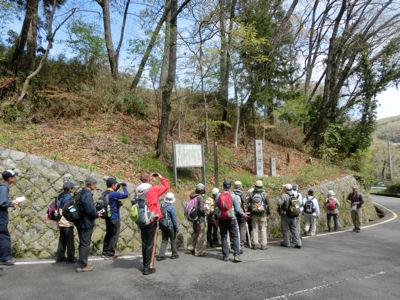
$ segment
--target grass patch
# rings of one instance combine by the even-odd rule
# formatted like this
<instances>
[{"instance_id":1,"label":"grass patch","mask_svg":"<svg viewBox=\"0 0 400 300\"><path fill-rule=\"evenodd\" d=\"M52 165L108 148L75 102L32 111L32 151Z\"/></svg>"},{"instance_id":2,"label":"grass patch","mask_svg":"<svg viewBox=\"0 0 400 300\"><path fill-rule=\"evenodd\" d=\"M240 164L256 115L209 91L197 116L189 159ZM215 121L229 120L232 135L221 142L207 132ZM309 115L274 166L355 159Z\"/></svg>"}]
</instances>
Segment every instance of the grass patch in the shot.
<instances>
[{"instance_id":1,"label":"grass patch","mask_svg":"<svg viewBox=\"0 0 400 300\"><path fill-rule=\"evenodd\" d=\"M127 135L123 134L120 136L120 141L125 144L128 144L130 141L129 137Z\"/></svg>"},{"instance_id":2,"label":"grass patch","mask_svg":"<svg viewBox=\"0 0 400 300\"><path fill-rule=\"evenodd\" d=\"M97 167L85 162L74 162L74 164L78 166L89 170L95 172L99 172L97 168Z\"/></svg>"},{"instance_id":3,"label":"grass patch","mask_svg":"<svg viewBox=\"0 0 400 300\"><path fill-rule=\"evenodd\" d=\"M115 175L115 177L119 179L124 180L124 176L121 172L117 172Z\"/></svg>"},{"instance_id":4,"label":"grass patch","mask_svg":"<svg viewBox=\"0 0 400 300\"><path fill-rule=\"evenodd\" d=\"M7 145L6 136L5 134L0 133L0 144L3 145Z\"/></svg>"}]
</instances>

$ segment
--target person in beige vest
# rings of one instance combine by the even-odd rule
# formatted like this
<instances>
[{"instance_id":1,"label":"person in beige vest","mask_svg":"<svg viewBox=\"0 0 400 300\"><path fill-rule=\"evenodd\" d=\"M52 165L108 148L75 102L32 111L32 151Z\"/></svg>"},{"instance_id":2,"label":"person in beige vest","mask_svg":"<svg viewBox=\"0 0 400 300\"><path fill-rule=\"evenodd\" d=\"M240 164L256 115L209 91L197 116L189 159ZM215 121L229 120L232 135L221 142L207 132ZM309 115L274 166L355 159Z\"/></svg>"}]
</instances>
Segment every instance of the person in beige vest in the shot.
<instances>
[{"instance_id":1,"label":"person in beige vest","mask_svg":"<svg viewBox=\"0 0 400 300\"><path fill-rule=\"evenodd\" d=\"M332 190L328 190L328 197L325 201L325 206L327 213L327 221L328 231L330 232L332 231L331 222L332 217L334 221L334 231L338 231L338 214L340 205L339 201L335 198L335 194Z\"/></svg>"},{"instance_id":2,"label":"person in beige vest","mask_svg":"<svg viewBox=\"0 0 400 300\"><path fill-rule=\"evenodd\" d=\"M60 220L58 224L58 228L60 229L60 236L58 245L56 263L64 262L69 263L74 263L77 261L75 257L74 232L74 223L68 221L62 216ZM59 197L59 206L60 214L62 215L62 210L66 202L73 196L76 184L71 182L65 182L63 186L63 193ZM65 252L67 252L67 257L65 257Z\"/></svg>"}]
</instances>

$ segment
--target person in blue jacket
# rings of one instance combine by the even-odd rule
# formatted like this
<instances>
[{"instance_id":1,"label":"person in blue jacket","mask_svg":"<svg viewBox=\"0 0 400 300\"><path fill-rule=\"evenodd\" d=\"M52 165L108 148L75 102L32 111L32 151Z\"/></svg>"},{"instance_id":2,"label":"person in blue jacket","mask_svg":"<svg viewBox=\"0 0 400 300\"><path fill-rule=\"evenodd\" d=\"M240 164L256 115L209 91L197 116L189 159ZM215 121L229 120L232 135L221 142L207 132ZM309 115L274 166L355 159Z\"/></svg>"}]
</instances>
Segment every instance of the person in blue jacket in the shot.
<instances>
[{"instance_id":1,"label":"person in blue jacket","mask_svg":"<svg viewBox=\"0 0 400 300\"><path fill-rule=\"evenodd\" d=\"M83 217L77 222L75 224L77 228L79 239L79 260L78 262L79 266L76 270L77 273L84 272L89 272L93 270L93 266L88 260L90 249L91 238L93 231L95 219L101 217L100 213L96 212L94 205L93 196L92 191L95 190L97 182L93 177L88 177L85 181L86 187L82 189L80 197L80 201L82 205Z\"/></svg>"},{"instance_id":2,"label":"person in blue jacket","mask_svg":"<svg viewBox=\"0 0 400 300\"><path fill-rule=\"evenodd\" d=\"M164 202L161 206L161 210L163 215L162 219L160 219L160 228L162 232L162 242L157 260L161 261L166 259L165 253L169 238L171 241L171 248L172 254L171 259L176 259L180 256L178 254L177 247L176 239L178 232L178 225L175 208L174 209L173 203L175 202L175 198L173 193L167 193Z\"/></svg>"},{"instance_id":3,"label":"person in blue jacket","mask_svg":"<svg viewBox=\"0 0 400 300\"><path fill-rule=\"evenodd\" d=\"M119 188L116 178L111 177L106 180L107 190L103 192L103 196L108 196L108 200L111 213L111 217L106 219L106 233L103 244L103 250L102 255L104 259L113 259L118 257L115 253L115 249L118 241L120 230L120 212L119 210L122 205L120 199L126 199L129 195L126 183L120 183L123 188L123 193L116 192Z\"/></svg>"},{"instance_id":4,"label":"person in blue jacket","mask_svg":"<svg viewBox=\"0 0 400 300\"><path fill-rule=\"evenodd\" d=\"M9 222L8 213L8 208L12 207L16 210L18 203L16 200L12 201L9 200L9 195L10 185L16 182L16 177L19 173L15 173L11 170L7 170L2 173L2 177L5 181L0 184L0 265L13 265L15 262L11 255L11 242L10 235L8 229L8 220Z\"/></svg>"}]
</instances>

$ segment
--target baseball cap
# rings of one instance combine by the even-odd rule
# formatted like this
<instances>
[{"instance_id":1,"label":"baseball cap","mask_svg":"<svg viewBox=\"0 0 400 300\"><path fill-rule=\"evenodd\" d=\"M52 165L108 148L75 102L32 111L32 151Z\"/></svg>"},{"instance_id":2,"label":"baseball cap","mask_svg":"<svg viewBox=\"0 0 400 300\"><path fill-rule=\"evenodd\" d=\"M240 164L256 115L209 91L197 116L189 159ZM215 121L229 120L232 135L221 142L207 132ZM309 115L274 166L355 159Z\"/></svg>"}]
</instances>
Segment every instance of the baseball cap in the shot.
<instances>
[{"instance_id":1,"label":"baseball cap","mask_svg":"<svg viewBox=\"0 0 400 300\"><path fill-rule=\"evenodd\" d=\"M96 179L92 177L87 177L89 178L86 178L85 182L86 186L90 186L90 185L98 183L97 182L97 181Z\"/></svg>"},{"instance_id":2,"label":"baseball cap","mask_svg":"<svg viewBox=\"0 0 400 300\"><path fill-rule=\"evenodd\" d=\"M70 182L68 181L63 184L63 189L67 191L76 186L76 183Z\"/></svg>"},{"instance_id":3,"label":"baseball cap","mask_svg":"<svg viewBox=\"0 0 400 300\"><path fill-rule=\"evenodd\" d=\"M205 185L202 183L200 183L196 185L196 192L201 192L205 190Z\"/></svg>"},{"instance_id":4,"label":"baseball cap","mask_svg":"<svg viewBox=\"0 0 400 300\"><path fill-rule=\"evenodd\" d=\"M231 188L232 182L231 184L231 180L227 179L226 178L223 182L223 187L228 189Z\"/></svg>"},{"instance_id":5,"label":"baseball cap","mask_svg":"<svg viewBox=\"0 0 400 300\"><path fill-rule=\"evenodd\" d=\"M295 183L293 183L292 186L293 190L297 190L296 191L298 190L298 185Z\"/></svg>"},{"instance_id":6,"label":"baseball cap","mask_svg":"<svg viewBox=\"0 0 400 300\"><path fill-rule=\"evenodd\" d=\"M106 180L106 184L109 185L117 184L117 182L116 178L112 177L111 177Z\"/></svg>"},{"instance_id":7,"label":"baseball cap","mask_svg":"<svg viewBox=\"0 0 400 300\"><path fill-rule=\"evenodd\" d=\"M212 195L218 195L219 191L219 189L217 188L213 188L212 191Z\"/></svg>"},{"instance_id":8,"label":"baseball cap","mask_svg":"<svg viewBox=\"0 0 400 300\"><path fill-rule=\"evenodd\" d=\"M289 191L292 190L292 185L290 184L284 184L283 187L287 190Z\"/></svg>"},{"instance_id":9,"label":"baseball cap","mask_svg":"<svg viewBox=\"0 0 400 300\"><path fill-rule=\"evenodd\" d=\"M9 178L18 176L19 174L18 172L14 172L11 170L7 170L3 172L2 175L2 176L4 180L8 180Z\"/></svg>"}]
</instances>

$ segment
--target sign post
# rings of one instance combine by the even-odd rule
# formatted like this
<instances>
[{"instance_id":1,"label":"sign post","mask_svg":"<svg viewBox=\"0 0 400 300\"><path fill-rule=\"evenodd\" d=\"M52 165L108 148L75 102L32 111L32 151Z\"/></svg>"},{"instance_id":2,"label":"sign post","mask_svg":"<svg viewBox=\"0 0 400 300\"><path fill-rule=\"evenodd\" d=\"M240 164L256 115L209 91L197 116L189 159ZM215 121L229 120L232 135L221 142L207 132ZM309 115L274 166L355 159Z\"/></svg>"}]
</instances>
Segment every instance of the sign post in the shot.
<instances>
[{"instance_id":1,"label":"sign post","mask_svg":"<svg viewBox=\"0 0 400 300\"><path fill-rule=\"evenodd\" d=\"M277 176L276 171L276 159L274 158L270 158L270 176L275 177Z\"/></svg>"},{"instance_id":2,"label":"sign post","mask_svg":"<svg viewBox=\"0 0 400 300\"><path fill-rule=\"evenodd\" d=\"M178 168L195 168L199 167L202 168L202 181L205 186L205 182L206 184L205 170L204 149L203 144L185 143L178 143L172 142L173 162L173 168L175 187L178 188L178 184L177 171Z\"/></svg>"},{"instance_id":3,"label":"sign post","mask_svg":"<svg viewBox=\"0 0 400 300\"><path fill-rule=\"evenodd\" d=\"M256 140L254 141L255 157L255 172L257 177L264 177L263 162L263 147L262 140Z\"/></svg>"}]
</instances>

